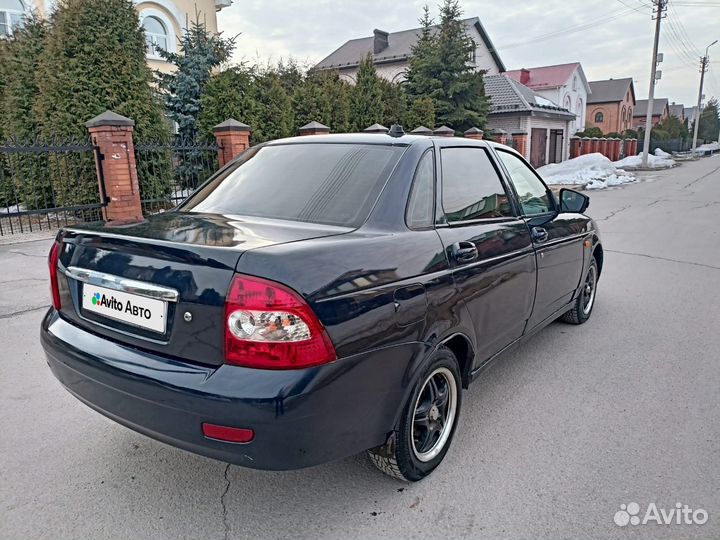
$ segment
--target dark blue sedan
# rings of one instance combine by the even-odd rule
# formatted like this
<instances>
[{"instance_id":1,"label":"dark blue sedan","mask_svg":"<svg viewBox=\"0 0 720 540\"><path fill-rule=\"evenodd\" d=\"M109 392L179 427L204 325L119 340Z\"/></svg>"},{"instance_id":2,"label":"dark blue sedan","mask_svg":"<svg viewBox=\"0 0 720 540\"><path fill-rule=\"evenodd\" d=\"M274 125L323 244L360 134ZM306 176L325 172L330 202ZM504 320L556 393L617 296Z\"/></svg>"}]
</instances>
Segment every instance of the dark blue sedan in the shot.
<instances>
[{"instance_id":1,"label":"dark blue sedan","mask_svg":"<svg viewBox=\"0 0 720 540\"><path fill-rule=\"evenodd\" d=\"M584 213L589 201L582 193L562 189L558 199L518 153L500 144L456 138L359 134L310 136L280 140L249 149L204 184L176 209L132 225L93 224L61 230L49 256L53 304L42 323L41 337L52 372L69 391L87 405L119 423L171 445L242 466L274 470L307 467L367 450L380 470L403 480L417 481L436 469L449 449L461 410L462 391L499 355L558 318L579 325L591 316L604 257L596 225Z\"/></svg>"}]
</instances>

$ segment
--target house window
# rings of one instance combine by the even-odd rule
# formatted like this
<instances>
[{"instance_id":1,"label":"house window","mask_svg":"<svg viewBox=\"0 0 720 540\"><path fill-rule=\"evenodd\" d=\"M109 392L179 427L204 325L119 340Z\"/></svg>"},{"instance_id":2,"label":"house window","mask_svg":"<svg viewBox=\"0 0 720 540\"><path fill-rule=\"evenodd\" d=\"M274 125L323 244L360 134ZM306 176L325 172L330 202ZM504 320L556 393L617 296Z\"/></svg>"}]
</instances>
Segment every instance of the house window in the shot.
<instances>
[{"instance_id":1,"label":"house window","mask_svg":"<svg viewBox=\"0 0 720 540\"><path fill-rule=\"evenodd\" d=\"M603 123L604 119L604 114L601 112L597 112L595 115L594 120L596 124L598 124Z\"/></svg>"},{"instance_id":2,"label":"house window","mask_svg":"<svg viewBox=\"0 0 720 540\"><path fill-rule=\"evenodd\" d=\"M147 55L156 57L160 56L158 49L168 51L168 32L164 23L156 17L152 16L148 16L143 19L142 26L145 31L146 41Z\"/></svg>"},{"instance_id":3,"label":"house window","mask_svg":"<svg viewBox=\"0 0 720 540\"><path fill-rule=\"evenodd\" d=\"M476 57L477 45L474 40L471 39L472 49L470 52L469 57L469 62L474 65L475 65L476 61Z\"/></svg>"},{"instance_id":4,"label":"house window","mask_svg":"<svg viewBox=\"0 0 720 540\"><path fill-rule=\"evenodd\" d=\"M574 76L573 79L572 86L572 90L575 91L577 90L577 76Z\"/></svg>"},{"instance_id":5,"label":"house window","mask_svg":"<svg viewBox=\"0 0 720 540\"><path fill-rule=\"evenodd\" d=\"M24 13L24 6L21 0L0 0L0 37L7 37L12 35L13 29L22 25Z\"/></svg>"}]
</instances>

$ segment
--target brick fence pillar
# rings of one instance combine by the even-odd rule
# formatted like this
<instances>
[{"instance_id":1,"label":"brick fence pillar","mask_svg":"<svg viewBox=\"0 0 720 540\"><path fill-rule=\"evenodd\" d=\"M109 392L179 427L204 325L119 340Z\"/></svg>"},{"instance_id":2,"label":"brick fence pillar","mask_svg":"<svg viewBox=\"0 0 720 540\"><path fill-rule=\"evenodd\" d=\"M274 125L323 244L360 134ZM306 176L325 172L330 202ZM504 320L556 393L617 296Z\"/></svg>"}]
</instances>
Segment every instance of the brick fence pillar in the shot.
<instances>
[{"instance_id":1,"label":"brick fence pillar","mask_svg":"<svg viewBox=\"0 0 720 540\"><path fill-rule=\"evenodd\" d=\"M478 140L482 140L484 135L484 131L476 127L472 127L464 132L464 137L470 139Z\"/></svg>"},{"instance_id":2,"label":"brick fence pillar","mask_svg":"<svg viewBox=\"0 0 720 540\"><path fill-rule=\"evenodd\" d=\"M219 166L222 167L250 147L250 136L251 130L249 126L234 119L229 119L213 127L213 131L218 145L218 152Z\"/></svg>"},{"instance_id":3,"label":"brick fence pillar","mask_svg":"<svg viewBox=\"0 0 720 540\"><path fill-rule=\"evenodd\" d=\"M103 218L109 222L129 222L142 220L143 216L133 141L134 121L111 111L106 111L85 123L93 144L100 149L96 156L96 168L101 195L105 194L107 204L103 211Z\"/></svg>"},{"instance_id":4,"label":"brick fence pillar","mask_svg":"<svg viewBox=\"0 0 720 540\"><path fill-rule=\"evenodd\" d=\"M581 139L578 137L570 137L570 159L575 158L579 156L581 151Z\"/></svg>"},{"instance_id":5,"label":"brick fence pillar","mask_svg":"<svg viewBox=\"0 0 720 540\"><path fill-rule=\"evenodd\" d=\"M313 121L299 128L298 132L300 136L309 135L316 135L327 134L330 132L330 128L316 121Z\"/></svg>"},{"instance_id":6,"label":"brick fence pillar","mask_svg":"<svg viewBox=\"0 0 720 540\"><path fill-rule=\"evenodd\" d=\"M507 145L508 141L508 135L506 131L501 129L496 129L498 130L493 130L492 134L495 139L495 141L499 143L500 144Z\"/></svg>"},{"instance_id":7,"label":"brick fence pillar","mask_svg":"<svg viewBox=\"0 0 720 540\"><path fill-rule=\"evenodd\" d=\"M512 133L512 138L515 143L515 148L518 153L527 158L528 141L528 137L527 133L523 132Z\"/></svg>"}]
</instances>

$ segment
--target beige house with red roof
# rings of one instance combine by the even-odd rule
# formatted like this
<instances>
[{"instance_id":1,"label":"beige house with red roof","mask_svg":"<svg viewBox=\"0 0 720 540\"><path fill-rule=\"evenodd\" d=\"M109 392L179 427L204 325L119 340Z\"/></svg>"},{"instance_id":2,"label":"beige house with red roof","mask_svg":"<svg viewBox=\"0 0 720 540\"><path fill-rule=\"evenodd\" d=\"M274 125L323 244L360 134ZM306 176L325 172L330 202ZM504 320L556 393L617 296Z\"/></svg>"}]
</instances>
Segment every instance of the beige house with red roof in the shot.
<instances>
[{"instance_id":1,"label":"beige house with red roof","mask_svg":"<svg viewBox=\"0 0 720 540\"><path fill-rule=\"evenodd\" d=\"M570 126L570 135L585 129L587 97L591 92L587 79L579 62L563 64L520 69L506 72L507 76L529 88L534 92L576 115L575 119Z\"/></svg>"}]
</instances>

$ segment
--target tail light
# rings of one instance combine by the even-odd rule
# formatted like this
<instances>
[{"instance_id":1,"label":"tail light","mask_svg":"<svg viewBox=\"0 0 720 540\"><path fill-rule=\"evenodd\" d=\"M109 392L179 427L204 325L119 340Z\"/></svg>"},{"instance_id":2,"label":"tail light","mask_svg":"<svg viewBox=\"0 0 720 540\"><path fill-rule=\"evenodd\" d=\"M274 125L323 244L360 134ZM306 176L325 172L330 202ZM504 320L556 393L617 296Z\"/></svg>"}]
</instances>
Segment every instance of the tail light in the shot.
<instances>
[{"instance_id":1,"label":"tail light","mask_svg":"<svg viewBox=\"0 0 720 540\"><path fill-rule=\"evenodd\" d=\"M59 290L58 277L58 264L62 245L61 241L56 240L52 246L48 256L48 260L53 306L55 310L60 310L61 306L61 302Z\"/></svg>"},{"instance_id":2,"label":"tail light","mask_svg":"<svg viewBox=\"0 0 720 540\"><path fill-rule=\"evenodd\" d=\"M294 291L278 283L251 276L237 275L233 280L226 299L225 363L248 367L268 369L298 369L326 363L337 359L334 347L324 327L308 304Z\"/></svg>"}]
</instances>

